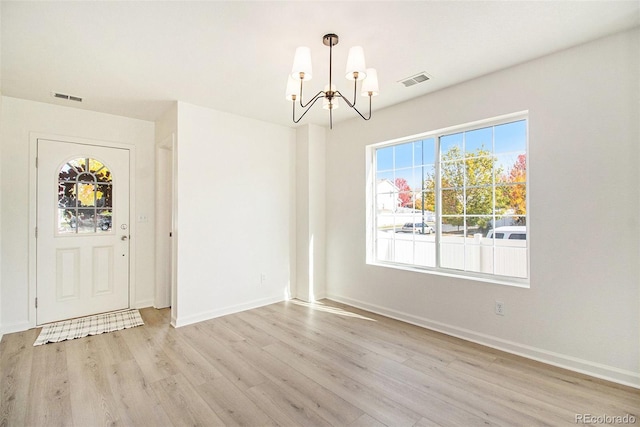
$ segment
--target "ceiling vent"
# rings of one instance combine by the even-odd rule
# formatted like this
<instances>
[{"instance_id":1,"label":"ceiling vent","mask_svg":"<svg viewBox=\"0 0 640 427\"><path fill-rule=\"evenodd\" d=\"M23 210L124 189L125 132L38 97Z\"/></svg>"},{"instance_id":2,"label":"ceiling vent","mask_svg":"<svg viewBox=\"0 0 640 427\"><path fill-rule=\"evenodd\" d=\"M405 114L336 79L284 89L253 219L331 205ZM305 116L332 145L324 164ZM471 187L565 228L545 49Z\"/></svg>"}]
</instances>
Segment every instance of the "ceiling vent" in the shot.
<instances>
[{"instance_id":1,"label":"ceiling vent","mask_svg":"<svg viewBox=\"0 0 640 427\"><path fill-rule=\"evenodd\" d=\"M82 102L84 100L80 97L57 92L52 92L51 95L55 98L61 99L74 101L78 102Z\"/></svg>"},{"instance_id":2,"label":"ceiling vent","mask_svg":"<svg viewBox=\"0 0 640 427\"><path fill-rule=\"evenodd\" d=\"M405 87L408 87L427 81L431 79L431 76L430 76L424 72L423 72L416 75L403 79L398 82L402 83Z\"/></svg>"}]
</instances>

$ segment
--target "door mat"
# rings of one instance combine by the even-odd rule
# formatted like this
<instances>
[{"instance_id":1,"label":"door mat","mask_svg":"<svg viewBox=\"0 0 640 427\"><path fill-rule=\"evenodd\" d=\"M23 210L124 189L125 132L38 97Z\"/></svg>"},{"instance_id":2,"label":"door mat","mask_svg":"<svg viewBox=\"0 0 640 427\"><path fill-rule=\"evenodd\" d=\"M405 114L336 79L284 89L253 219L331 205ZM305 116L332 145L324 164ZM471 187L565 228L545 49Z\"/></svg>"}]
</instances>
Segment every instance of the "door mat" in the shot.
<instances>
[{"instance_id":1,"label":"door mat","mask_svg":"<svg viewBox=\"0 0 640 427\"><path fill-rule=\"evenodd\" d=\"M133 309L124 311L109 313L68 320L45 325L33 345L36 346L48 343L64 341L84 337L91 335L96 335L139 326L144 324L142 319L138 310Z\"/></svg>"}]
</instances>

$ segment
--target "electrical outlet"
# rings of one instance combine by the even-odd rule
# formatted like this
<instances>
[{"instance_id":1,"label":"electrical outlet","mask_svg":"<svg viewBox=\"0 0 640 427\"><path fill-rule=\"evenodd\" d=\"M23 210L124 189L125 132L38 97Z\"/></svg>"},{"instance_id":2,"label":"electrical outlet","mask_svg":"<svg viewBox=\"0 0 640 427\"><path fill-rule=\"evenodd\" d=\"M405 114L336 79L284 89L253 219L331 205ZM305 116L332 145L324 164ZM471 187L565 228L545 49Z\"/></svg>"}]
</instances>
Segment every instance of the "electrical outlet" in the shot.
<instances>
[{"instance_id":1,"label":"electrical outlet","mask_svg":"<svg viewBox=\"0 0 640 427\"><path fill-rule=\"evenodd\" d=\"M505 306L504 302L496 301L495 302L495 314L497 315L504 316L505 314Z\"/></svg>"},{"instance_id":2,"label":"electrical outlet","mask_svg":"<svg viewBox=\"0 0 640 427\"><path fill-rule=\"evenodd\" d=\"M266 274L262 273L260 275L260 283L263 284L266 282Z\"/></svg>"}]
</instances>

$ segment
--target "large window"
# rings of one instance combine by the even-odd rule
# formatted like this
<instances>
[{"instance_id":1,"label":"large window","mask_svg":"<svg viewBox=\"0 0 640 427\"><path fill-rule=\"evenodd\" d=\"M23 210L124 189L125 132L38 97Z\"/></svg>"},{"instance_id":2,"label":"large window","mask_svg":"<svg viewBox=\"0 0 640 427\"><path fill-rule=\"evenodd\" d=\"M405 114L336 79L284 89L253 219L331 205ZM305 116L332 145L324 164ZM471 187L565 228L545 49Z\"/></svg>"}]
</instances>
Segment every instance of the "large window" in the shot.
<instances>
[{"instance_id":1,"label":"large window","mask_svg":"<svg viewBox=\"0 0 640 427\"><path fill-rule=\"evenodd\" d=\"M399 142L378 144L371 148L374 175L373 190L371 197L373 216L371 251L375 263L416 268L447 273L501 280L510 278L515 283L525 283L528 277L527 156L527 121L525 116L519 115L504 119L426 134Z\"/></svg>"}]
</instances>

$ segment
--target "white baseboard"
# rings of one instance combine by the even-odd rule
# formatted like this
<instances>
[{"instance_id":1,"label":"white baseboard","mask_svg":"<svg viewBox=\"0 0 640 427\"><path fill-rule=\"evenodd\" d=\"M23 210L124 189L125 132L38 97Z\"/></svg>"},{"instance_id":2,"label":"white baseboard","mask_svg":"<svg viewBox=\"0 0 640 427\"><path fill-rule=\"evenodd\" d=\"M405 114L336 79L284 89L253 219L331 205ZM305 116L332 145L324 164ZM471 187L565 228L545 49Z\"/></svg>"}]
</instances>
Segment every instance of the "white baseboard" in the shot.
<instances>
[{"instance_id":1,"label":"white baseboard","mask_svg":"<svg viewBox=\"0 0 640 427\"><path fill-rule=\"evenodd\" d=\"M640 388L640 373L621 369L611 366L545 350L492 336L421 317L408 314L384 307L337 295L331 294L326 297L332 300L398 320L486 346L544 363L635 388Z\"/></svg>"},{"instance_id":2,"label":"white baseboard","mask_svg":"<svg viewBox=\"0 0 640 427\"><path fill-rule=\"evenodd\" d=\"M268 305L279 302L284 301L284 297L273 297L251 301L233 306L220 308L215 310L200 313L182 317L178 315L177 319L172 319L172 325L177 328L188 325L235 313Z\"/></svg>"},{"instance_id":3,"label":"white baseboard","mask_svg":"<svg viewBox=\"0 0 640 427\"><path fill-rule=\"evenodd\" d=\"M133 308L139 309L143 308L152 307L154 306L154 299L147 299L149 300L136 301Z\"/></svg>"}]
</instances>

